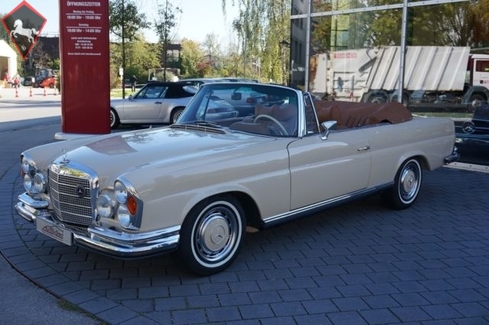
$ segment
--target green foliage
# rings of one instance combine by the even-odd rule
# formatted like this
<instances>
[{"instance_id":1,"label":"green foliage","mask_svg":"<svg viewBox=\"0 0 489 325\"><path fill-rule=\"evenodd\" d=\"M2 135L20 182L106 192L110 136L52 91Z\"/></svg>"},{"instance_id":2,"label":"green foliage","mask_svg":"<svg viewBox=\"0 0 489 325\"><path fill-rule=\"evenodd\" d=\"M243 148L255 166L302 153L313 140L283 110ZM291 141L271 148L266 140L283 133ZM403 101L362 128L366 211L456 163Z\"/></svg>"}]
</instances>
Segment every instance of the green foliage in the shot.
<instances>
[{"instance_id":1,"label":"green foliage","mask_svg":"<svg viewBox=\"0 0 489 325\"><path fill-rule=\"evenodd\" d=\"M177 25L177 15L182 13L182 10L178 7L173 6L173 4L167 0L163 0L163 4L158 0L157 1L157 6L158 10L156 19L153 26L155 31L159 38L159 41L165 45L170 44L174 37L173 33L175 28Z\"/></svg>"},{"instance_id":2,"label":"green foliage","mask_svg":"<svg viewBox=\"0 0 489 325\"><path fill-rule=\"evenodd\" d=\"M163 69L164 79L166 79L167 55L167 47L172 41L174 37L172 34L177 24L177 15L182 13L182 10L178 7L173 6L173 4L167 0L163 0L163 4L158 0L156 0L158 10L157 11L157 18L154 23L154 29L159 38L160 43L161 47L161 53L163 53Z\"/></svg>"},{"instance_id":3,"label":"green foliage","mask_svg":"<svg viewBox=\"0 0 489 325\"><path fill-rule=\"evenodd\" d=\"M49 66L51 69L56 70L60 70L60 59L56 59L52 61L51 62Z\"/></svg>"},{"instance_id":4,"label":"green foliage","mask_svg":"<svg viewBox=\"0 0 489 325\"><path fill-rule=\"evenodd\" d=\"M233 22L233 28L238 36L238 43L231 56L231 65L228 70L243 77L249 77L276 82L282 80L283 74L284 59L288 56L289 49L281 46L281 42L290 40L290 1L264 0L232 0L230 6L237 6L239 12L238 16ZM226 13L226 7L230 1L222 0L223 13Z\"/></svg>"},{"instance_id":5,"label":"green foliage","mask_svg":"<svg viewBox=\"0 0 489 325\"><path fill-rule=\"evenodd\" d=\"M56 77L57 77L56 86L57 89L60 94L61 92L61 70L57 70Z\"/></svg>"},{"instance_id":6,"label":"green foliage","mask_svg":"<svg viewBox=\"0 0 489 325\"><path fill-rule=\"evenodd\" d=\"M198 43L194 41L186 39L183 39L181 42L182 49L181 54L181 73L183 77L187 78L198 77L203 77L198 69L198 66L204 56L203 51Z\"/></svg>"},{"instance_id":7,"label":"green foliage","mask_svg":"<svg viewBox=\"0 0 489 325\"><path fill-rule=\"evenodd\" d=\"M408 9L407 45L413 45L426 46L430 45L447 46L467 46L476 47L489 45L489 26L486 21L489 17L489 0L480 0L472 2L466 2L439 4L431 6L415 6ZM342 15L348 22L346 28L348 35L348 41L347 48L357 48L390 45L401 45L401 39L402 9L392 9L387 10L360 12L348 15ZM393 4L392 0L376 0L364 2L353 1L349 3L349 8L358 8ZM315 28L312 38L313 48L318 45L318 41L327 35L327 27ZM334 38L334 21L335 17L322 19L324 24L330 24L332 33L330 37Z\"/></svg>"},{"instance_id":8,"label":"green foliage","mask_svg":"<svg viewBox=\"0 0 489 325\"><path fill-rule=\"evenodd\" d=\"M119 39L122 39L124 33L124 39L132 41L141 30L151 27L151 23L148 22L145 14L138 8L133 0L110 0L109 5L109 28L111 33Z\"/></svg>"},{"instance_id":9,"label":"green foliage","mask_svg":"<svg viewBox=\"0 0 489 325\"><path fill-rule=\"evenodd\" d=\"M5 40L7 42L9 42L10 38L7 31L4 26L5 25L1 24L0 29L0 39ZM2 20L6 14L0 14L0 20Z\"/></svg>"}]
</instances>

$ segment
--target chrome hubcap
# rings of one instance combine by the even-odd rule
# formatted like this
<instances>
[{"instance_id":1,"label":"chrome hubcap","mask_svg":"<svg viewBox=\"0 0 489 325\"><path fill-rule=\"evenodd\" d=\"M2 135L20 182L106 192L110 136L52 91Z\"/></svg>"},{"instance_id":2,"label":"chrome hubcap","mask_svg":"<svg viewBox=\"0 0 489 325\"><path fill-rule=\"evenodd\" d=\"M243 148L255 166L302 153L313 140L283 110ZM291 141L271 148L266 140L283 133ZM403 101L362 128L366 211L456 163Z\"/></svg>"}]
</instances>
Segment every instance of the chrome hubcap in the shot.
<instances>
[{"instance_id":1,"label":"chrome hubcap","mask_svg":"<svg viewBox=\"0 0 489 325\"><path fill-rule=\"evenodd\" d=\"M401 195L404 200L410 200L415 194L417 190L418 185L418 181L417 174L412 168L406 168L403 172L401 176Z\"/></svg>"},{"instance_id":2,"label":"chrome hubcap","mask_svg":"<svg viewBox=\"0 0 489 325\"><path fill-rule=\"evenodd\" d=\"M217 252L227 245L230 235L230 230L226 220L222 215L216 214L211 216L205 220L199 232L199 242L203 250L209 253Z\"/></svg>"}]
</instances>

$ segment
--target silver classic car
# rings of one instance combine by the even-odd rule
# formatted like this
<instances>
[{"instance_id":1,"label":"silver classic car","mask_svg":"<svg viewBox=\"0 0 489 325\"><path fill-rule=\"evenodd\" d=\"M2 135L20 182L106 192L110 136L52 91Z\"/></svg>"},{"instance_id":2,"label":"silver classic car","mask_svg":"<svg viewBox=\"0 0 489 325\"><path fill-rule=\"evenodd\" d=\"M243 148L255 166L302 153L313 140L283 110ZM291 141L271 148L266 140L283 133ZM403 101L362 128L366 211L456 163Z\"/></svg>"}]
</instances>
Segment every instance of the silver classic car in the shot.
<instances>
[{"instance_id":1,"label":"silver classic car","mask_svg":"<svg viewBox=\"0 0 489 325\"><path fill-rule=\"evenodd\" d=\"M146 84L133 95L131 95L126 99L112 99L110 102L110 126L113 130L117 128L122 124L169 124L174 123L197 90L195 86L172 82L151 81Z\"/></svg>"},{"instance_id":2,"label":"silver classic car","mask_svg":"<svg viewBox=\"0 0 489 325\"><path fill-rule=\"evenodd\" d=\"M397 209L407 208L415 202L422 184L424 170L433 170L456 160L458 155L454 149L454 125L451 119L413 117L403 105L395 103L369 104L318 101L309 94L289 87L251 83L210 83L202 85L175 124L164 127L76 139L48 144L30 149L21 154L21 171L25 190L15 208L19 215L35 224L38 231L67 245L76 245L118 258L139 258L177 250L189 270L200 275L209 275L225 269L236 258L247 229L263 229L374 193L380 193L389 205Z\"/></svg>"}]
</instances>

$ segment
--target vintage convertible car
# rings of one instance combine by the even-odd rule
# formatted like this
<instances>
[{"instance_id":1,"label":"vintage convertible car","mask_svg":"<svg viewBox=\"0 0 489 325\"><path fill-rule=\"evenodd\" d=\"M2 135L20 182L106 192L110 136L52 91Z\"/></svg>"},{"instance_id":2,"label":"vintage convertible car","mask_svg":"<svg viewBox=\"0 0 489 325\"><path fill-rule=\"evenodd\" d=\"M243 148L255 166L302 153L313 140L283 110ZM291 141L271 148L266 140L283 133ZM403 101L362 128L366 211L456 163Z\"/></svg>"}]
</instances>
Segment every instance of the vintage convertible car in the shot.
<instances>
[{"instance_id":1,"label":"vintage convertible car","mask_svg":"<svg viewBox=\"0 0 489 325\"><path fill-rule=\"evenodd\" d=\"M435 169L456 160L458 155L454 149L454 125L451 119L414 117L399 103L365 104L318 101L299 90L282 86L252 83L209 83L201 86L176 123L171 126L82 138L48 144L30 149L21 154L21 171L26 192L20 195L15 210L25 219L36 223L37 230L67 245L77 245L118 258L139 258L177 250L187 267L196 274L207 275L221 271L230 265L237 255L247 229L263 229L374 193L380 193L393 208L402 209L411 206L417 197L422 183L422 171ZM227 113L232 107L238 114L214 114L220 104L225 104ZM254 111L247 110L253 104Z\"/></svg>"}]
</instances>

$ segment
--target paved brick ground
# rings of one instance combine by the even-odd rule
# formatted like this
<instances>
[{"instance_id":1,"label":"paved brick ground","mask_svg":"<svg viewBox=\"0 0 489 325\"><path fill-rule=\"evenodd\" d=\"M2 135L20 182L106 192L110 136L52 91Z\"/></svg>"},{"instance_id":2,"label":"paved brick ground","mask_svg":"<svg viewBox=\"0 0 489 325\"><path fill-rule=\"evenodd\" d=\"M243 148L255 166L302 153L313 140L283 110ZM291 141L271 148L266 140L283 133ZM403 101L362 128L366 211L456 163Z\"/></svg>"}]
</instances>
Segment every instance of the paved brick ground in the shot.
<instances>
[{"instance_id":1,"label":"paved brick ground","mask_svg":"<svg viewBox=\"0 0 489 325\"><path fill-rule=\"evenodd\" d=\"M12 207L22 188L16 163L0 179L0 207L10 215L4 228L13 230L9 236L0 237L0 250L18 270L47 290L75 304L111 324L281 324L465 324L480 325L489 324L489 204L488 196L489 174L450 168L444 168L425 174L424 183L419 199L411 209L394 212L384 207L379 197L372 197L272 229L247 235L246 243L238 259L228 270L210 277L195 277L181 268L176 258L170 255L135 261L121 261L94 254L75 247L67 247L38 233L31 224L14 215Z\"/></svg>"}]
</instances>

